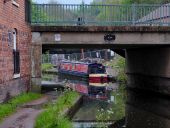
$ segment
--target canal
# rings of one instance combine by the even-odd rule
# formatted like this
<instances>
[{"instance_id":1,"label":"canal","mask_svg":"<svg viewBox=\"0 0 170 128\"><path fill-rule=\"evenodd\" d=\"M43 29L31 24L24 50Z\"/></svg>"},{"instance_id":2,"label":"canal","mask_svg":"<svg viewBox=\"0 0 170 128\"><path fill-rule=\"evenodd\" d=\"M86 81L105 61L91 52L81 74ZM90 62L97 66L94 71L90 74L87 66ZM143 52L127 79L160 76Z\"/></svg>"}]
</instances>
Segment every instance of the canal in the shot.
<instances>
[{"instance_id":1,"label":"canal","mask_svg":"<svg viewBox=\"0 0 170 128\"><path fill-rule=\"evenodd\" d=\"M56 96L58 91L55 90L62 90L63 86L71 88L78 92L83 96L82 101L80 105L78 110L76 110L76 113L72 116L72 120L74 128L79 128L98 127L107 127L121 120L123 120L123 123L119 124L123 126L125 122L124 123L125 111L125 100L126 94L124 90L124 85L114 82L112 82L108 83L107 88L107 92L102 92L92 93L90 90L88 81L86 79L67 76L65 75L57 75L57 73L43 73L42 76L42 92L45 93L49 93L53 92L54 95L56 91Z\"/></svg>"},{"instance_id":2,"label":"canal","mask_svg":"<svg viewBox=\"0 0 170 128\"><path fill-rule=\"evenodd\" d=\"M158 81L155 79L150 79L150 77L146 78L140 78L137 74L132 77L131 78L131 74L128 74L128 79L127 86L120 82L123 77L119 77L120 81L108 83L107 88L108 91L106 93L100 92L96 93L91 93L90 91L88 82L84 79L80 78L80 79L72 77L62 76L57 74L57 68L50 73L49 71L42 75L42 84L46 86L42 86L42 91L47 91L49 92L54 91L54 95L58 89L61 90L65 87L69 87L80 93L83 97L83 100L79 108L73 116L72 118L72 122L75 128L99 127L120 128L169 128L170 126L169 124L170 114L169 108L170 104L169 96L159 93L152 91L148 91L148 87L151 90L156 90L163 89L165 93L169 88L162 88L165 83ZM121 67L121 73L126 74L124 70L125 66L120 60L115 67ZM157 84L159 84L162 86L152 86ZM135 81L136 79L132 79L134 76L138 81ZM110 64L114 63L111 59ZM113 71L109 72L113 74ZM56 87L52 86L56 84ZM150 85L148 85L148 81ZM141 88L147 88L145 89Z\"/></svg>"}]
</instances>

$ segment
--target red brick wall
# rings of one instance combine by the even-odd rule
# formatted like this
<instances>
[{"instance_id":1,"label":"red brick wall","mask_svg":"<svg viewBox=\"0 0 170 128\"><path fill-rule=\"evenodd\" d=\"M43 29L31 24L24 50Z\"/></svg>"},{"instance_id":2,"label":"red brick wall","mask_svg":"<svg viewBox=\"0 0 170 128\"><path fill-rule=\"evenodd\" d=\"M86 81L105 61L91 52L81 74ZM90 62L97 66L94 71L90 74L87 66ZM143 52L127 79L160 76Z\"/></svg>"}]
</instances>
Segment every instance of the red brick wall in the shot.
<instances>
[{"instance_id":1,"label":"red brick wall","mask_svg":"<svg viewBox=\"0 0 170 128\"><path fill-rule=\"evenodd\" d=\"M4 98L6 94L5 93L11 93L11 95L16 95L15 91L11 90L14 88L15 89L17 94L28 89L30 84L31 65L30 52L31 32L29 24L25 22L25 0L16 0L16 1L19 6L14 5L11 0L5 0L8 2L4 3L4 0L0 0L0 103ZM16 79L13 78L14 74L13 75L14 70L13 61L13 42L9 43L8 38L8 32L12 32L12 31L15 27L17 30L17 49L19 50L20 54L20 77ZM23 87L18 87L21 86ZM16 89L19 88L18 90ZM3 92L4 94L2 95Z\"/></svg>"}]
</instances>

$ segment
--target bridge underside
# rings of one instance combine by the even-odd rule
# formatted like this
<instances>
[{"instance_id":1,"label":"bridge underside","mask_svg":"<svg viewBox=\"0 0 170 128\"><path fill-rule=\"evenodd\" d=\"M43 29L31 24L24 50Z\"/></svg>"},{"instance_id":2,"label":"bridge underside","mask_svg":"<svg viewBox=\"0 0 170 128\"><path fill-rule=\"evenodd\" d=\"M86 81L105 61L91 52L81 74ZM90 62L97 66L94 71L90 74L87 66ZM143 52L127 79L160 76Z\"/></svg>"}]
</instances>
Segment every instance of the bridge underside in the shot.
<instances>
[{"instance_id":1,"label":"bridge underside","mask_svg":"<svg viewBox=\"0 0 170 128\"><path fill-rule=\"evenodd\" d=\"M127 124L128 128L169 128L170 126L170 110L169 112L170 104L170 50L170 46L168 47L156 47L146 48L134 49L126 50L126 61L127 65L126 72L128 76L128 81L127 86L128 92L126 108L127 116Z\"/></svg>"},{"instance_id":2,"label":"bridge underside","mask_svg":"<svg viewBox=\"0 0 170 128\"><path fill-rule=\"evenodd\" d=\"M88 50L92 50L96 49L99 50L106 49L110 49L114 51L119 54L119 52L124 51L124 58L125 56L125 49L131 49L142 48L157 47L154 45L140 45L136 46L122 45L116 45L116 46L112 44L106 45L101 44L95 45L97 44L91 44L90 46L87 44L75 44L77 45L73 44L44 44L41 46L38 47L42 47L42 53L44 53L48 51L52 52L50 53L59 54L63 54L80 53L82 48L83 50L84 48L84 51ZM159 47L166 47L163 45L159 45Z\"/></svg>"}]
</instances>

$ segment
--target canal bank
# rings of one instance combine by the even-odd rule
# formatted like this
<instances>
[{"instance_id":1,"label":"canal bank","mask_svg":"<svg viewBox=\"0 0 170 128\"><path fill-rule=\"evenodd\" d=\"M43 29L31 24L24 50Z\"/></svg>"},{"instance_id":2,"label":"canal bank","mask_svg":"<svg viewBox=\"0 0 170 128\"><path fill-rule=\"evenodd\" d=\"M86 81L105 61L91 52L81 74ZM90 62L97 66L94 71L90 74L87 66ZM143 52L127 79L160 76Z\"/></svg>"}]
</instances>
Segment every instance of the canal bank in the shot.
<instances>
[{"instance_id":1,"label":"canal bank","mask_svg":"<svg viewBox=\"0 0 170 128\"><path fill-rule=\"evenodd\" d=\"M40 128L45 127L52 128L56 127L58 128L62 128L66 127L67 128L71 128L72 126L72 125L68 118L67 114L70 114L74 112L73 108L74 108L77 102L79 102L79 100L81 97L78 93L71 91L67 90L61 94L62 95L58 97L58 99L51 104L48 105L44 112L43 112L39 115L38 116L36 120L35 127L36 128ZM47 123L44 123L45 122Z\"/></svg>"}]
</instances>

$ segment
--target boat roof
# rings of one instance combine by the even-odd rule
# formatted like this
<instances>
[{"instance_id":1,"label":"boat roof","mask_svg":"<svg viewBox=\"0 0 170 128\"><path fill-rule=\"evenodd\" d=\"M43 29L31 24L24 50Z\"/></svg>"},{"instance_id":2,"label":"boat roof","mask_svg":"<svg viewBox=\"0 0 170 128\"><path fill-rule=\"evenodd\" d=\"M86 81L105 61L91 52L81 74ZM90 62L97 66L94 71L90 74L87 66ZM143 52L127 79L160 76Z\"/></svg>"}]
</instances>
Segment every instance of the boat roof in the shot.
<instances>
[{"instance_id":1,"label":"boat roof","mask_svg":"<svg viewBox=\"0 0 170 128\"><path fill-rule=\"evenodd\" d=\"M90 62L86 62L74 61L60 61L63 63L69 63L80 64L91 65L96 64L103 65L100 63L95 62L91 62L89 63Z\"/></svg>"}]
</instances>

